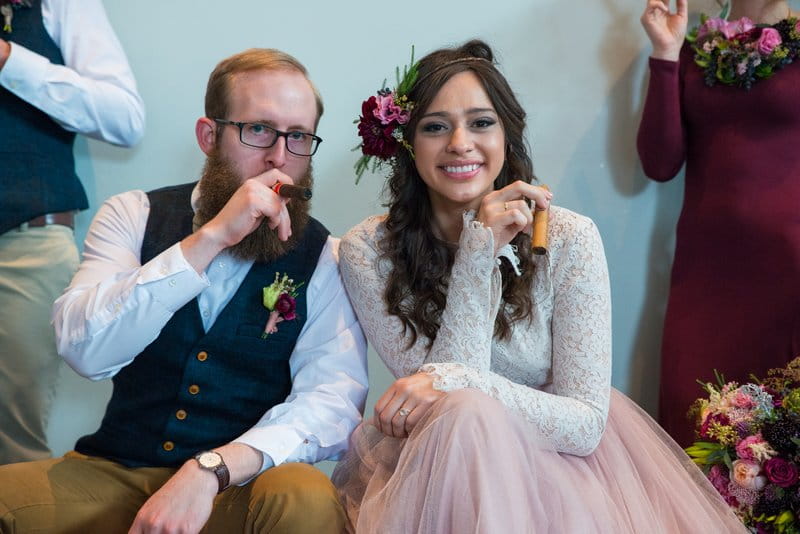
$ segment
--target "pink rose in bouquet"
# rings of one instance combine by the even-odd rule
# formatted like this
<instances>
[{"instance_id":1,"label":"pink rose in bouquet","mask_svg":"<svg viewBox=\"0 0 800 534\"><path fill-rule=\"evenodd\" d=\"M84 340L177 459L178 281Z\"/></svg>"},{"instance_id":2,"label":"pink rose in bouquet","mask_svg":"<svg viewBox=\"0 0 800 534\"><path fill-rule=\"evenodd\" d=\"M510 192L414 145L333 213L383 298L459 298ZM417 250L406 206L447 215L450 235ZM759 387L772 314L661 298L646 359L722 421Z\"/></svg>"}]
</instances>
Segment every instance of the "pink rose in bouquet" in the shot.
<instances>
[{"instance_id":1,"label":"pink rose in bouquet","mask_svg":"<svg viewBox=\"0 0 800 534\"><path fill-rule=\"evenodd\" d=\"M770 55L776 47L782 43L782 39L779 32L773 28L764 28L761 32L761 34L757 42L757 50L763 55Z\"/></svg>"}]
</instances>

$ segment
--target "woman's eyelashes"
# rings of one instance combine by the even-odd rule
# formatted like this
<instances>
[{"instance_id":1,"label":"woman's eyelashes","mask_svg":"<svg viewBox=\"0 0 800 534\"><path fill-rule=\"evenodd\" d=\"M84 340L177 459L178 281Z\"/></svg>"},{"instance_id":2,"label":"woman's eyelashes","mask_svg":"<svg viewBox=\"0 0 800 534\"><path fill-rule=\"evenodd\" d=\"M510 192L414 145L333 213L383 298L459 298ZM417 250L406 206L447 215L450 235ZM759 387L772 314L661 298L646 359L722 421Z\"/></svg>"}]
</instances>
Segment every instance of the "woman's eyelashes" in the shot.
<instances>
[{"instance_id":1,"label":"woman's eyelashes","mask_svg":"<svg viewBox=\"0 0 800 534\"><path fill-rule=\"evenodd\" d=\"M433 134L443 133L452 129L451 125L441 122L429 122L420 125L420 130L422 133ZM468 126L471 130L478 131L488 129L497 124L497 120L491 117L479 117L468 122Z\"/></svg>"}]
</instances>

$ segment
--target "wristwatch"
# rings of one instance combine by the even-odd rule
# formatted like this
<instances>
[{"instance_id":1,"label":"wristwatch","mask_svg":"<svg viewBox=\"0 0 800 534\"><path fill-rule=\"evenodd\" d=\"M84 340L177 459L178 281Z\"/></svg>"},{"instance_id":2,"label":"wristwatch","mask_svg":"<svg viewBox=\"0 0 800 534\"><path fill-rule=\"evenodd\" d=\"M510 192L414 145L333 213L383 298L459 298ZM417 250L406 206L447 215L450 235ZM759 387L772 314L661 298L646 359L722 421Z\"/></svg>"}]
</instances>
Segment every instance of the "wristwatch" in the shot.
<instances>
[{"instance_id":1,"label":"wristwatch","mask_svg":"<svg viewBox=\"0 0 800 534\"><path fill-rule=\"evenodd\" d=\"M228 487L230 482L230 474L228 468L224 462L222 456L218 453L214 451L204 451L195 455L194 458L198 463L201 468L213 472L217 477L219 486L218 493L220 493Z\"/></svg>"}]
</instances>

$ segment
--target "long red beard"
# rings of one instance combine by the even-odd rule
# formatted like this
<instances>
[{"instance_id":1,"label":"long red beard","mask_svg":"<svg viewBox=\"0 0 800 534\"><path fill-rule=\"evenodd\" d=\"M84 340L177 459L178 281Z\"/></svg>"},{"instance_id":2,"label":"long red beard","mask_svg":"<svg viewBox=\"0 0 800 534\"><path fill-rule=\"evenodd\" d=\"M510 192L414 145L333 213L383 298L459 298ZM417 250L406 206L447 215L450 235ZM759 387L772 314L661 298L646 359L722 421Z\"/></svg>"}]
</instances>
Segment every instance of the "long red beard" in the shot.
<instances>
[{"instance_id":1,"label":"long red beard","mask_svg":"<svg viewBox=\"0 0 800 534\"><path fill-rule=\"evenodd\" d=\"M254 231L237 244L227 249L232 255L241 259L268 263L285 254L296 245L304 230L309 218L310 203L295 200L288 202L287 207L291 221L292 234L287 242L280 241L275 230L270 229L265 218ZM229 161L214 151L208 157L203 169L199 186L199 195L196 208L195 221L200 227L214 218L244 181ZM310 188L313 182L311 165L309 164L306 174L295 183Z\"/></svg>"}]
</instances>

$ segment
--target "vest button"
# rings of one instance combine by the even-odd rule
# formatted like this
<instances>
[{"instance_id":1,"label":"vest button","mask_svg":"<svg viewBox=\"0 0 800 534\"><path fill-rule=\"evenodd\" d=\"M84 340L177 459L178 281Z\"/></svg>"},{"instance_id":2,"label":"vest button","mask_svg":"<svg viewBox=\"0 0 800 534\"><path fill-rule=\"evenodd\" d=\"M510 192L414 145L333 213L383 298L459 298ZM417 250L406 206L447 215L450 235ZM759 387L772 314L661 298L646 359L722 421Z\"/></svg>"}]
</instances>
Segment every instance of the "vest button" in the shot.
<instances>
[{"instance_id":1,"label":"vest button","mask_svg":"<svg viewBox=\"0 0 800 534\"><path fill-rule=\"evenodd\" d=\"M198 360L202 362L207 360L208 356L207 352L206 351L202 351L198 353L196 357L197 359Z\"/></svg>"},{"instance_id":2,"label":"vest button","mask_svg":"<svg viewBox=\"0 0 800 534\"><path fill-rule=\"evenodd\" d=\"M187 415L188 415L186 411L182 409L178 409L175 415L178 420L182 420L186 419Z\"/></svg>"},{"instance_id":3,"label":"vest button","mask_svg":"<svg viewBox=\"0 0 800 534\"><path fill-rule=\"evenodd\" d=\"M173 442L171 441L167 441L162 444L162 448L166 451L168 452L173 450L175 446Z\"/></svg>"},{"instance_id":4,"label":"vest button","mask_svg":"<svg viewBox=\"0 0 800 534\"><path fill-rule=\"evenodd\" d=\"M200 389L198 385L194 384L193 384L189 386L188 391L191 395L195 395L199 393Z\"/></svg>"}]
</instances>

